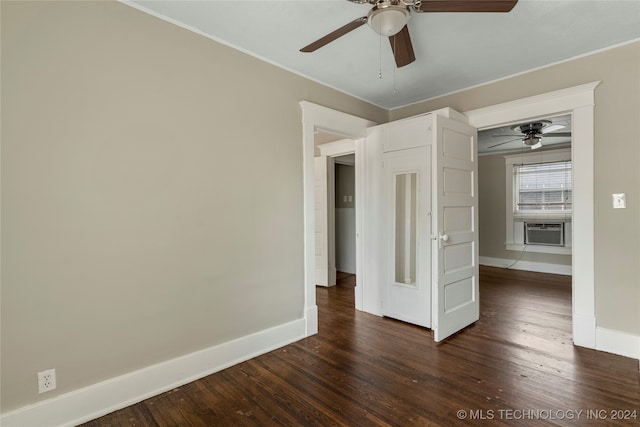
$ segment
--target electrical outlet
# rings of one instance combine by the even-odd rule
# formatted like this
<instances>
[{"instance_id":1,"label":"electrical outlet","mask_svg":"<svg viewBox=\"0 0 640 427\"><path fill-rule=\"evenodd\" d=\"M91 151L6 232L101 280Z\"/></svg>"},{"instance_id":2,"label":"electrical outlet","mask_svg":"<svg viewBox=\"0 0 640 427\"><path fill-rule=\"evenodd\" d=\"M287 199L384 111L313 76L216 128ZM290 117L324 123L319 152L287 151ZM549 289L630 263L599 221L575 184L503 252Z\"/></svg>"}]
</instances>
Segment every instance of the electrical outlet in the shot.
<instances>
[{"instance_id":1,"label":"electrical outlet","mask_svg":"<svg viewBox=\"0 0 640 427\"><path fill-rule=\"evenodd\" d=\"M39 393L47 392L56 389L56 374L55 369L50 369L38 373L38 385Z\"/></svg>"}]
</instances>

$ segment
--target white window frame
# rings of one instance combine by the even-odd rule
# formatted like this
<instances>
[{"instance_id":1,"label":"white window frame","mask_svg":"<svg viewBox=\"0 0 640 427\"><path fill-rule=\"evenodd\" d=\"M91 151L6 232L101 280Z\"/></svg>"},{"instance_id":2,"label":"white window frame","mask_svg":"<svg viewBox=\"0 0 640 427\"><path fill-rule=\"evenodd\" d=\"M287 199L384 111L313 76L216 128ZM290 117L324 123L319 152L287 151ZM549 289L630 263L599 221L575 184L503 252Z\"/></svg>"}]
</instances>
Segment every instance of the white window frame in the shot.
<instances>
[{"instance_id":1,"label":"white window frame","mask_svg":"<svg viewBox=\"0 0 640 427\"><path fill-rule=\"evenodd\" d=\"M521 234L517 231L525 220L539 221L553 221L564 222L569 225L565 227L565 231L571 230L570 222L571 224L572 213L567 213L557 212L545 214L535 214L531 215L523 214L515 214L514 209L514 166L541 163L550 163L571 160L571 148L559 149L540 152L516 154L504 156L505 160L506 206L506 250L521 251L525 249L525 245L523 239L524 229ZM572 251L570 244L572 238L566 238L564 247L541 245L526 245L527 252L532 252L571 255Z\"/></svg>"},{"instance_id":2,"label":"white window frame","mask_svg":"<svg viewBox=\"0 0 640 427\"><path fill-rule=\"evenodd\" d=\"M524 208L521 196L528 191L520 187L523 174L533 173L528 171L523 172L519 169L528 167L547 166L553 165L557 168L562 168L566 181L567 163L570 174L571 170L571 159L554 162L519 163L513 166L512 173L514 202L513 209L515 217L524 219L530 221L541 219L545 221L552 220L562 221L571 216L572 211L571 202L567 203L558 202L556 204L564 205L558 210L545 210L543 199L526 205L538 207L542 205L541 210ZM563 184L562 188L556 188L550 190L552 191L560 191L566 196L567 187ZM542 194L542 199L547 197L542 189L536 188L529 191ZM545 180L544 176L537 175L535 180L544 184ZM569 186L567 191L571 192L571 186Z\"/></svg>"}]
</instances>

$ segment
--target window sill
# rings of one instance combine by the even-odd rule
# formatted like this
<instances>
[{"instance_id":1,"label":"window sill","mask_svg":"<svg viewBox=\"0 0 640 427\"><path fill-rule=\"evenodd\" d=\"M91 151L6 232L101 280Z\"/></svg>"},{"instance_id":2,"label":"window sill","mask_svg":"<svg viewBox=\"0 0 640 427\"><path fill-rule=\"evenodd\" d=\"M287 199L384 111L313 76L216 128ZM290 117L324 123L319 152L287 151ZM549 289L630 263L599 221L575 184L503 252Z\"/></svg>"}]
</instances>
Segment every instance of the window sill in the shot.
<instances>
[{"instance_id":1,"label":"window sill","mask_svg":"<svg viewBox=\"0 0 640 427\"><path fill-rule=\"evenodd\" d=\"M546 253L550 254L571 255L572 253L572 247L567 247L540 245L529 245L509 243L505 245L507 250L522 252L524 248L525 252L534 253Z\"/></svg>"},{"instance_id":2,"label":"window sill","mask_svg":"<svg viewBox=\"0 0 640 427\"><path fill-rule=\"evenodd\" d=\"M514 213L513 217L514 221L525 222L571 222L572 215L571 213L565 214L522 214L520 213L516 214Z\"/></svg>"}]
</instances>

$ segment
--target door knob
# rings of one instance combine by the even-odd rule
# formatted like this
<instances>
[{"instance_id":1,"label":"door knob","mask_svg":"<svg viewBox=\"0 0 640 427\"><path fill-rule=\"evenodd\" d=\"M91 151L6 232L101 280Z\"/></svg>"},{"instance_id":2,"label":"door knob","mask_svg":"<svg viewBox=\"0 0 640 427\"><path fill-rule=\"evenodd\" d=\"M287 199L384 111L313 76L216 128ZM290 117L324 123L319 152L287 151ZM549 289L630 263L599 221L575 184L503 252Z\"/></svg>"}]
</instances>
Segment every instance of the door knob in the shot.
<instances>
[{"instance_id":1,"label":"door knob","mask_svg":"<svg viewBox=\"0 0 640 427\"><path fill-rule=\"evenodd\" d=\"M442 234L439 234L439 248L442 249L443 247L443 242L447 242L449 239L449 238L448 234L444 233L445 234L440 233Z\"/></svg>"}]
</instances>

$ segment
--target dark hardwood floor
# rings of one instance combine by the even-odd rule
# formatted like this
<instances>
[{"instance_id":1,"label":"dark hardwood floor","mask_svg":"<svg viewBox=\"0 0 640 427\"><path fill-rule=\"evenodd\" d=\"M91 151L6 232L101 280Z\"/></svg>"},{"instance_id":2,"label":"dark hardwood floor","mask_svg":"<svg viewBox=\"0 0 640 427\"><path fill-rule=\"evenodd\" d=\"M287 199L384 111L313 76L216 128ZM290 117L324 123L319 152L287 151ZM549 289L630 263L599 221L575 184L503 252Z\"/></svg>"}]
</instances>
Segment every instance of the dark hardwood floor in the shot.
<instances>
[{"instance_id":1,"label":"dark hardwood floor","mask_svg":"<svg viewBox=\"0 0 640 427\"><path fill-rule=\"evenodd\" d=\"M531 425L640 425L640 379L637 360L572 346L571 337L571 291L570 277L482 267L480 272L481 318L477 323L441 344L434 344L430 330L354 311L354 276L344 276L336 287L316 289L320 321L318 334L171 391L90 422L86 426L286 426Z\"/></svg>"}]
</instances>

